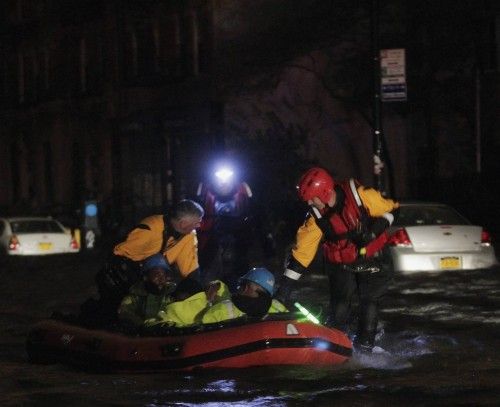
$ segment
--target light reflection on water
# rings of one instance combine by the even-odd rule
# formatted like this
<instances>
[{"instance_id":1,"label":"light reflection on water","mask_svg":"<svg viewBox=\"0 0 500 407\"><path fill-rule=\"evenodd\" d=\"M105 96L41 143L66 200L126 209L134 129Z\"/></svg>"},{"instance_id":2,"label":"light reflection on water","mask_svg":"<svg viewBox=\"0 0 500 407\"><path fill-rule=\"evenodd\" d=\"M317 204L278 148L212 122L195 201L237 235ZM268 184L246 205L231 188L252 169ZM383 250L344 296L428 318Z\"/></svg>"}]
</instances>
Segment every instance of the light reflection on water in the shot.
<instances>
[{"instance_id":1,"label":"light reflection on water","mask_svg":"<svg viewBox=\"0 0 500 407\"><path fill-rule=\"evenodd\" d=\"M280 400L278 398L266 397L259 397L252 400L246 400L242 402L229 401L227 402L205 402L189 403L181 402L177 403L161 404L147 404L147 406L155 407L166 406L180 406L184 407L194 406L215 407L222 406L247 407L265 407L272 406L279 407L288 405L286 401Z\"/></svg>"},{"instance_id":2,"label":"light reflection on water","mask_svg":"<svg viewBox=\"0 0 500 407\"><path fill-rule=\"evenodd\" d=\"M224 393L233 392L235 391L236 384L234 380L220 380L213 382L208 384L208 386L201 391L214 392L220 392Z\"/></svg>"},{"instance_id":3,"label":"light reflection on water","mask_svg":"<svg viewBox=\"0 0 500 407\"><path fill-rule=\"evenodd\" d=\"M24 350L24 339L31 320L31 301L23 309L12 303L0 309L0 405L5 406L161 406L318 406L450 405L499 405L497 390L500 386L500 355L498 351L498 338L500 334L500 292L499 269L429 276L419 275L397 278L383 306L380 324L383 328L378 338L378 345L385 351L370 357L356 354L346 365L329 368L295 367L261 368L227 371L202 371L189 373L123 374L97 374L79 371L62 365L42 366L27 364ZM298 296L311 299L310 309L326 309L325 275L317 275L306 282Z\"/></svg>"}]
</instances>

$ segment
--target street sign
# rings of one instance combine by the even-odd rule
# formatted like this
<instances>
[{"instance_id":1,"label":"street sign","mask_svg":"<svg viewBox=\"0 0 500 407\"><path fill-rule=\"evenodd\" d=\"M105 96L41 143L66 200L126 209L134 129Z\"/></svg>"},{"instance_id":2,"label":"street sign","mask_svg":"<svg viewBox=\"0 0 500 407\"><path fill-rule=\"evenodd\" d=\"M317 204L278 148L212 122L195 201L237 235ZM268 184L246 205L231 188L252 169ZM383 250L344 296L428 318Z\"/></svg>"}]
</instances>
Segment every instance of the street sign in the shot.
<instances>
[{"instance_id":1,"label":"street sign","mask_svg":"<svg viewBox=\"0 0 500 407\"><path fill-rule=\"evenodd\" d=\"M407 101L406 71L405 56L405 48L400 48L398 49L384 49L380 50L380 58L381 100L385 102L396 101Z\"/></svg>"}]
</instances>

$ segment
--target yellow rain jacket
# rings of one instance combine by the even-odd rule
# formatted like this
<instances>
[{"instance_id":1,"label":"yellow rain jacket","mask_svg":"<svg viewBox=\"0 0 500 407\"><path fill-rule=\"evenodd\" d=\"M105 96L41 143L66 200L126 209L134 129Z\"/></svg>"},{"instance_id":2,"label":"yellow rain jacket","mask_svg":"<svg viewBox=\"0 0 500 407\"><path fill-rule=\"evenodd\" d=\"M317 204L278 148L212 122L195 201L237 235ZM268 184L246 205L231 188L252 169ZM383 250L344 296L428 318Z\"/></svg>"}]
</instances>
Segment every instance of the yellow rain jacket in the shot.
<instances>
[{"instance_id":1,"label":"yellow rain jacket","mask_svg":"<svg viewBox=\"0 0 500 407\"><path fill-rule=\"evenodd\" d=\"M232 319L240 317L246 314L239 309L238 309L230 299L225 300L215 304L206 311L202 318L202 323L214 323ZM287 312L287 309L282 303L275 299L273 299L270 307L267 313Z\"/></svg>"},{"instance_id":2,"label":"yellow rain jacket","mask_svg":"<svg viewBox=\"0 0 500 407\"><path fill-rule=\"evenodd\" d=\"M159 294L157 295L149 293L144 287L144 282L140 281L131 287L129 294L124 297L118 310L118 316L121 321L130 323L136 326L140 326L147 320L156 316L160 310L165 308L171 301L171 296L164 294Z\"/></svg>"},{"instance_id":3,"label":"yellow rain jacket","mask_svg":"<svg viewBox=\"0 0 500 407\"><path fill-rule=\"evenodd\" d=\"M201 318L203 314L212 304L208 302L205 291L203 291L186 298L185 300L173 302L166 304L165 308L159 311L157 317L149 320L144 324L147 326L152 326L165 323L179 327L183 327L195 324L201 322ZM215 298L213 304L229 298L230 294L228 287L223 283L219 281L220 285Z\"/></svg>"},{"instance_id":4,"label":"yellow rain jacket","mask_svg":"<svg viewBox=\"0 0 500 407\"><path fill-rule=\"evenodd\" d=\"M140 261L161 251L164 244L163 254L169 264L176 264L182 277L185 277L195 270L199 268L198 259L198 244L196 230L186 235L179 235L172 230L170 235L166 230L168 237L164 243L164 229L171 226L165 224L163 215L153 215L142 220L138 226L129 233L126 240L116 245L113 251L115 255L126 257L134 261Z\"/></svg>"}]
</instances>

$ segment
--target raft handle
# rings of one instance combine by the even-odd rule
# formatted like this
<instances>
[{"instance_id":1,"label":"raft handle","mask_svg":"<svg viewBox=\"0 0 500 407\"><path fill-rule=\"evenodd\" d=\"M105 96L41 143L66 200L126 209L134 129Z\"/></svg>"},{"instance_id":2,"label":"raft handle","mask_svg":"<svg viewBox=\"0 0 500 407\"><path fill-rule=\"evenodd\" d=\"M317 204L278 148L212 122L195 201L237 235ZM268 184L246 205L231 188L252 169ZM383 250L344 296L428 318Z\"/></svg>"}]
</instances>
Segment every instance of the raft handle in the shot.
<instances>
[{"instance_id":1,"label":"raft handle","mask_svg":"<svg viewBox=\"0 0 500 407\"><path fill-rule=\"evenodd\" d=\"M161 346L161 350L162 356L167 357L173 357L178 356L181 352L183 347L182 343L171 343L173 344L168 344Z\"/></svg>"}]
</instances>

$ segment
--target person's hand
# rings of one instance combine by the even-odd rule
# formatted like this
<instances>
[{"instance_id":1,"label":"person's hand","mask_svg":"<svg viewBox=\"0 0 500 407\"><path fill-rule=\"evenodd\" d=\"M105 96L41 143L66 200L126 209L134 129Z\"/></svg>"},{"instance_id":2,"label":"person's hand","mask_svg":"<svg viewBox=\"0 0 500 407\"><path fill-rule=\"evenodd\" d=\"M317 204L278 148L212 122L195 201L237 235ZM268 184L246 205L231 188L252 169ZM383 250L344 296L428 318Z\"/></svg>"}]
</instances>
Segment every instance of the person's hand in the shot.
<instances>
[{"instance_id":1,"label":"person's hand","mask_svg":"<svg viewBox=\"0 0 500 407\"><path fill-rule=\"evenodd\" d=\"M291 279L285 276L283 276L280 281L279 285L274 297L276 299L284 305L289 309L291 309L291 294L296 284L296 280Z\"/></svg>"},{"instance_id":2,"label":"person's hand","mask_svg":"<svg viewBox=\"0 0 500 407\"><path fill-rule=\"evenodd\" d=\"M213 281L212 283L211 281L205 291L208 303L213 303L217 297L217 293L221 286L221 283L217 281Z\"/></svg>"},{"instance_id":3,"label":"person's hand","mask_svg":"<svg viewBox=\"0 0 500 407\"><path fill-rule=\"evenodd\" d=\"M372 241L378 237L389 225L389 221L384 217L380 217L375 219L369 229L359 227L352 231L348 232L349 239L360 249L365 247Z\"/></svg>"}]
</instances>

